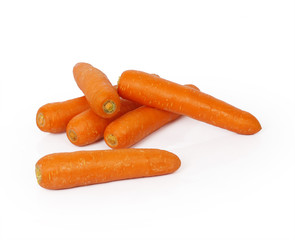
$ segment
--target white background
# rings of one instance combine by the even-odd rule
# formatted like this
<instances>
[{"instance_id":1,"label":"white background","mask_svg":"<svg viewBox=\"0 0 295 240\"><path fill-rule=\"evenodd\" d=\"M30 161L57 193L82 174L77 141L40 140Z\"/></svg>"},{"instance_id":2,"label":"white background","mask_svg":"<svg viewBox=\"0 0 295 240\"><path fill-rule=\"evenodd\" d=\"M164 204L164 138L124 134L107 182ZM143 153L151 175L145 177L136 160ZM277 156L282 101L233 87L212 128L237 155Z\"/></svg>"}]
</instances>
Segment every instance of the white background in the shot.
<instances>
[{"instance_id":1,"label":"white background","mask_svg":"<svg viewBox=\"0 0 295 240\"><path fill-rule=\"evenodd\" d=\"M295 239L295 234L295 120L295 34L294 1L159 1L4 1L0 0L0 126L1 160L0 169L0 239L236 239ZM49 153L82 150L69 142L64 134L49 134L39 131L35 124L35 115L39 107L50 102L61 101L83 95L73 80L72 71L74 64L81 61L88 62L106 73L114 85L123 70L133 69L156 73L165 78L182 84L193 83L203 91L251 113L259 119L263 128L260 133L250 136L243 136L184 117L160 130L133 147L140 148L158 148L168 150L178 155L182 161L182 167L173 174L159 177L122 181L58 191L45 190L37 184L34 173L34 166L38 159ZM107 145L102 141L81 149L108 149Z\"/></svg>"}]
</instances>

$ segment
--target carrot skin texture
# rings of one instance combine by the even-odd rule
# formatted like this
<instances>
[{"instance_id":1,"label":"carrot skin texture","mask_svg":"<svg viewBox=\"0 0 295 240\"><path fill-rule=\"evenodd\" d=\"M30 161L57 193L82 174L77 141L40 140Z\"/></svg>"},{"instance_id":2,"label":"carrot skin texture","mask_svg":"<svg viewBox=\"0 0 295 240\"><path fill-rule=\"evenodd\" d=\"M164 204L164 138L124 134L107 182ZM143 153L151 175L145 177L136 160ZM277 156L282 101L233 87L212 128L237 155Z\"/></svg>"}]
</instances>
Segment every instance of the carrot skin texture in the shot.
<instances>
[{"instance_id":1,"label":"carrot skin texture","mask_svg":"<svg viewBox=\"0 0 295 240\"><path fill-rule=\"evenodd\" d=\"M106 75L98 69L89 64L85 63L77 63L73 69L73 74L76 82L78 86L84 94L92 110L98 115L105 118L110 118L116 115L120 108L120 98L116 90L112 85Z\"/></svg>"},{"instance_id":2,"label":"carrot skin texture","mask_svg":"<svg viewBox=\"0 0 295 240\"><path fill-rule=\"evenodd\" d=\"M66 131L66 127L69 121L76 115L84 111L89 108L89 104L84 96L80 97L61 102L48 103L39 108L36 115L36 123L38 127L41 131L53 133L60 133Z\"/></svg>"},{"instance_id":3,"label":"carrot skin texture","mask_svg":"<svg viewBox=\"0 0 295 240\"><path fill-rule=\"evenodd\" d=\"M190 89L178 84L152 75L144 72L133 70L129 70L122 73L118 83L118 92L121 97L140 103L140 104L188 116L200 121L241 134L249 135L254 134L261 130L261 126L258 120L251 114L245 111L239 109L227 103L200 91Z\"/></svg>"},{"instance_id":4,"label":"carrot skin texture","mask_svg":"<svg viewBox=\"0 0 295 240\"><path fill-rule=\"evenodd\" d=\"M180 159L174 154L167 151L156 149L120 149L118 150L107 150L85 151L81 151L66 153L56 153L47 155L40 159L36 164L36 175L39 185L47 189L63 189L107 182L132 178L147 177L168 174L177 170L181 164Z\"/></svg>"},{"instance_id":5,"label":"carrot skin texture","mask_svg":"<svg viewBox=\"0 0 295 240\"><path fill-rule=\"evenodd\" d=\"M110 147L115 149L122 148L126 148L130 147L160 128L165 125L179 118L181 115L174 113L161 110L145 106L143 106L138 108L127 113L113 121L107 126L104 133L104 137L106 144ZM196 86L192 85L186 85L186 86L194 89L199 90Z\"/></svg>"},{"instance_id":6,"label":"carrot skin texture","mask_svg":"<svg viewBox=\"0 0 295 240\"><path fill-rule=\"evenodd\" d=\"M107 145L112 148L116 149L123 148L127 148L135 144L161 127L166 124L175 120L180 117L180 115L173 113L149 107L143 106L125 114L116 120L110 123L106 128L104 134L104 138Z\"/></svg>"},{"instance_id":7,"label":"carrot skin texture","mask_svg":"<svg viewBox=\"0 0 295 240\"><path fill-rule=\"evenodd\" d=\"M77 115L70 120L67 126L66 130L68 139L76 146L84 146L95 142L103 138L104 131L108 124L124 114L140 106L140 104L125 99L121 99L120 104L121 105L120 110L114 117L110 118L103 118L97 115L90 109L87 110Z\"/></svg>"}]
</instances>

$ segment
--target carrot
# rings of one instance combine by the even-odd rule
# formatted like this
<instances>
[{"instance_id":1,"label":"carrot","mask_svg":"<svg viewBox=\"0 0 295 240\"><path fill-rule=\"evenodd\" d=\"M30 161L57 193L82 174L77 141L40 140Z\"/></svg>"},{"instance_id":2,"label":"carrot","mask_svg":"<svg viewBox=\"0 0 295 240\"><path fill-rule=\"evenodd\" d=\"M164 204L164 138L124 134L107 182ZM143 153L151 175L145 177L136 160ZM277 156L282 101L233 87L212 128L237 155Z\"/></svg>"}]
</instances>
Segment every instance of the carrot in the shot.
<instances>
[{"instance_id":1,"label":"carrot","mask_svg":"<svg viewBox=\"0 0 295 240\"><path fill-rule=\"evenodd\" d=\"M120 108L120 98L117 92L110 82L105 74L96 68L95 68L89 64L85 63L78 63L74 66L73 71L74 77L77 84L84 94L92 110L98 115L105 118L110 118L116 115Z\"/></svg>"},{"instance_id":2,"label":"carrot","mask_svg":"<svg viewBox=\"0 0 295 240\"><path fill-rule=\"evenodd\" d=\"M107 145L112 148L127 148L135 144L147 136L152 133L166 124L175 120L181 116L175 113L165 111L145 106L142 106L125 114L117 119L111 122L106 128L104 134L104 138ZM198 88L193 85L186 85L189 87L199 90Z\"/></svg>"},{"instance_id":3,"label":"carrot","mask_svg":"<svg viewBox=\"0 0 295 240\"><path fill-rule=\"evenodd\" d=\"M81 151L65 153L57 153L46 155L37 162L35 166L36 177L39 184L41 186L48 189L62 189L107 182L118 180L143 177L147 177L168 174L174 172L179 168L181 163L179 158L175 155L173 153L157 149L122 149L118 150L107 150L85 151Z\"/></svg>"},{"instance_id":4,"label":"carrot","mask_svg":"<svg viewBox=\"0 0 295 240\"><path fill-rule=\"evenodd\" d=\"M89 108L89 105L85 97L80 97L69 100L61 102L49 103L39 108L36 115L36 123L40 130L45 132L56 133L66 132L66 127L71 118Z\"/></svg>"},{"instance_id":5,"label":"carrot","mask_svg":"<svg viewBox=\"0 0 295 240\"><path fill-rule=\"evenodd\" d=\"M118 92L121 97L137 102L141 104L172 112L179 114L186 115L193 118L240 134L245 134L247 135L254 134L261 130L261 126L257 119L252 115L229 104L200 91L195 90L152 75L144 72L132 70L129 70L122 73L118 83Z\"/></svg>"},{"instance_id":6,"label":"carrot","mask_svg":"<svg viewBox=\"0 0 295 240\"><path fill-rule=\"evenodd\" d=\"M70 120L67 126L66 130L68 139L75 145L80 146L88 145L97 141L102 138L103 138L103 134L105 129L109 123L117 118L130 111L140 106L139 104L125 99L121 99L120 106L121 104L120 110L114 117L106 119L101 117L97 115L90 109L87 110L77 115Z\"/></svg>"}]
</instances>

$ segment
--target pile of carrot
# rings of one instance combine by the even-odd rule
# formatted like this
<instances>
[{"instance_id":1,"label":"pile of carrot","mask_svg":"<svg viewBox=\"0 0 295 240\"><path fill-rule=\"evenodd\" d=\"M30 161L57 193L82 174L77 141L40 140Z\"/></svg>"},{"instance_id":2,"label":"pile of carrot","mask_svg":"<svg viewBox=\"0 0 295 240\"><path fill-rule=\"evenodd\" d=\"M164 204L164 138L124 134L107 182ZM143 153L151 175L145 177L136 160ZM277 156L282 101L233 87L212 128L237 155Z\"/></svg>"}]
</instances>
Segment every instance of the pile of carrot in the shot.
<instances>
[{"instance_id":1,"label":"pile of carrot","mask_svg":"<svg viewBox=\"0 0 295 240\"><path fill-rule=\"evenodd\" d=\"M112 150L99 150L49 154L40 159L35 166L36 177L40 186L49 189L62 189L133 178L154 176L168 174L177 170L181 164L180 159L172 153L158 149L132 149L131 147L163 126L177 119L182 116L186 116L239 134L250 135L257 133L262 129L258 120L251 114L205 93L192 84L182 85L164 79L157 75L134 70L129 70L122 73L116 86L112 85L107 76L100 70L87 63L77 63L73 69L74 80L85 96L61 102L48 103L39 108L36 115L36 123L40 130L51 133L60 133L64 132L71 143L77 146L85 146L103 139Z\"/></svg>"}]
</instances>

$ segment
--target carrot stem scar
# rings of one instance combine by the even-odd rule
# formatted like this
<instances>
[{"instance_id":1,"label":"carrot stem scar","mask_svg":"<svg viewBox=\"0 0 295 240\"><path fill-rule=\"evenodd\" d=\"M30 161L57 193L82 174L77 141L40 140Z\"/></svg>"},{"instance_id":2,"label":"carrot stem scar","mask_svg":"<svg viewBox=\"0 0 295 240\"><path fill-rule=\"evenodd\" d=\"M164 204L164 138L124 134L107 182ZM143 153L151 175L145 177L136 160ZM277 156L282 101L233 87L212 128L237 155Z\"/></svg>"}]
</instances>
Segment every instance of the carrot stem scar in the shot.
<instances>
[{"instance_id":1,"label":"carrot stem scar","mask_svg":"<svg viewBox=\"0 0 295 240\"><path fill-rule=\"evenodd\" d=\"M41 175L42 177L40 167L36 165L35 170L35 172L38 184L40 184L41 180Z\"/></svg>"},{"instance_id":2,"label":"carrot stem scar","mask_svg":"<svg viewBox=\"0 0 295 240\"><path fill-rule=\"evenodd\" d=\"M72 129L71 128L68 132L68 136L72 142L73 142L77 141L77 137L78 139L76 132Z\"/></svg>"},{"instance_id":3,"label":"carrot stem scar","mask_svg":"<svg viewBox=\"0 0 295 240\"><path fill-rule=\"evenodd\" d=\"M108 114L112 114L116 109L116 105L115 102L111 101L113 100L109 100L105 102L103 106L103 111Z\"/></svg>"},{"instance_id":4,"label":"carrot stem scar","mask_svg":"<svg viewBox=\"0 0 295 240\"><path fill-rule=\"evenodd\" d=\"M45 118L43 113L39 112L37 116L37 125L41 127L43 127L45 124Z\"/></svg>"},{"instance_id":5,"label":"carrot stem scar","mask_svg":"<svg viewBox=\"0 0 295 240\"><path fill-rule=\"evenodd\" d=\"M112 134L110 134L106 136L106 138L107 144L111 146L111 147L115 147L119 144L118 143L117 137Z\"/></svg>"}]
</instances>

